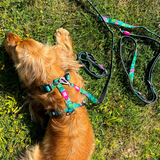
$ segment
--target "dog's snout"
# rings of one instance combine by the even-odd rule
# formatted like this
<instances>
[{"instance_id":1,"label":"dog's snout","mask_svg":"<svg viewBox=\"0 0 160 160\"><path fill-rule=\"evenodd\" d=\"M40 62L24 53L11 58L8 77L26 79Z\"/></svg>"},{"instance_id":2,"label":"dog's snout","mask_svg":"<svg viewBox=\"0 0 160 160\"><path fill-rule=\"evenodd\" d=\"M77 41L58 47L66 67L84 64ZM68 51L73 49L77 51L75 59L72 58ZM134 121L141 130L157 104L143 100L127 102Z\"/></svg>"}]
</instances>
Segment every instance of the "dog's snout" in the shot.
<instances>
[{"instance_id":1,"label":"dog's snout","mask_svg":"<svg viewBox=\"0 0 160 160\"><path fill-rule=\"evenodd\" d=\"M10 32L8 30L5 34L5 40Z\"/></svg>"}]
</instances>

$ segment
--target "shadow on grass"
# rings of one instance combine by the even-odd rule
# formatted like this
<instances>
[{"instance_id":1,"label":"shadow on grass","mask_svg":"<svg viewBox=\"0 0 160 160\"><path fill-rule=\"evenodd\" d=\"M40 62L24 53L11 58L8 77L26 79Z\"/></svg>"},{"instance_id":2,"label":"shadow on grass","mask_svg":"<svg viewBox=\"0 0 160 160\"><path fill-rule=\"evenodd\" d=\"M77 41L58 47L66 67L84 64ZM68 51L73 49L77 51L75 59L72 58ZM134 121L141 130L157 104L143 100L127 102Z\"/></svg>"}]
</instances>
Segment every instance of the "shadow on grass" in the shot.
<instances>
[{"instance_id":1,"label":"shadow on grass","mask_svg":"<svg viewBox=\"0 0 160 160\"><path fill-rule=\"evenodd\" d=\"M25 89L19 80L18 75L15 69L14 70L14 65L12 61L6 51L4 46L0 46L0 68L1 66L0 75L0 94L5 98L9 96L12 97L14 97L20 109L21 110L17 113L15 113L15 118L19 119L18 118L19 114L22 114L21 122L27 126L27 128L29 131L29 136L28 136L25 138L30 137L31 139L31 144L34 144L42 140L42 139L44 135L48 120L49 116L45 117L44 127L42 127L40 123L32 121L31 118L29 111L29 107L28 104L24 105L24 107L22 107L25 102L28 99L24 98L28 95L24 92Z\"/></svg>"}]
</instances>

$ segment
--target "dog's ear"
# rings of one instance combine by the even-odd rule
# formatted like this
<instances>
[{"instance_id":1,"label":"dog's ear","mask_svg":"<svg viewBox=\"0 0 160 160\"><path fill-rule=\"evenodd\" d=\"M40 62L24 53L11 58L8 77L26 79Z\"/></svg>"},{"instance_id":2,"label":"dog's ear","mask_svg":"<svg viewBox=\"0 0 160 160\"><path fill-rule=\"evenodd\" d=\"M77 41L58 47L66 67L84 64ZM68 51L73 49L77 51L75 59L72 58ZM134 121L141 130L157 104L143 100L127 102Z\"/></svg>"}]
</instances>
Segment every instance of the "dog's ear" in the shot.
<instances>
[{"instance_id":1,"label":"dog's ear","mask_svg":"<svg viewBox=\"0 0 160 160\"><path fill-rule=\"evenodd\" d=\"M22 56L19 62L16 66L16 68L19 74L20 79L22 80L27 87L35 86L39 86L45 83L46 84L50 83L54 80L52 79L50 82L49 76L56 72L54 70L53 62L55 59L53 54L51 54L52 49L51 48L50 46L45 46L39 42L36 41L32 39L26 39L22 41L22 43L18 46L16 47L16 51L20 53L21 53ZM59 75L59 73L57 70L56 71ZM48 81L49 79L49 83Z\"/></svg>"},{"instance_id":2,"label":"dog's ear","mask_svg":"<svg viewBox=\"0 0 160 160\"><path fill-rule=\"evenodd\" d=\"M7 32L5 36L5 43L7 43L7 45L11 47L15 47L17 44L18 43L21 41L22 41L20 37L17 36L17 35L10 32Z\"/></svg>"},{"instance_id":3,"label":"dog's ear","mask_svg":"<svg viewBox=\"0 0 160 160\"><path fill-rule=\"evenodd\" d=\"M15 64L17 65L15 66L19 74L20 79L22 80L27 87L30 87L34 82L37 77L39 77L42 72L43 72L44 68L42 68L41 55L39 52L39 48L37 42L33 40L29 39L25 39L20 45L17 45L16 50L22 56L19 62L19 63Z\"/></svg>"},{"instance_id":4,"label":"dog's ear","mask_svg":"<svg viewBox=\"0 0 160 160\"><path fill-rule=\"evenodd\" d=\"M15 63L18 63L20 58L21 58L21 53L20 53L16 51L17 47L18 46L19 46L22 41L23 40L16 35L10 32L7 32L5 36L5 46L6 50L12 59Z\"/></svg>"}]
</instances>

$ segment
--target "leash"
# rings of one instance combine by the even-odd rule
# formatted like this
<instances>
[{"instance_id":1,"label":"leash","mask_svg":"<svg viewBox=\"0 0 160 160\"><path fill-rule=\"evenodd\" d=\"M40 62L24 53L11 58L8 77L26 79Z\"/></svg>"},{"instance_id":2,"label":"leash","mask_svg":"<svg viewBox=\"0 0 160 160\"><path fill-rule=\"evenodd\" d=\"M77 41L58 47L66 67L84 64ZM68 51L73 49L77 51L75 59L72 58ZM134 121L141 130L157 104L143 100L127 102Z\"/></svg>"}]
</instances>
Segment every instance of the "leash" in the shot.
<instances>
[{"instance_id":1,"label":"leash","mask_svg":"<svg viewBox=\"0 0 160 160\"><path fill-rule=\"evenodd\" d=\"M101 65L96 62L95 64L95 57L93 61L92 60L93 56L94 58L93 54L85 52L86 51L83 51L79 53L78 57L80 61L84 66L87 71L92 75L97 78L102 78L107 75L107 70L104 69L102 65ZM101 94L101 97L99 99L99 104L103 103L104 100L106 96L109 84L110 83L113 70L113 63L114 47L114 34L113 32L108 25L104 20L102 15L99 12L89 0L87 0L90 4L96 11L101 18L104 23L106 27L110 32L112 36L112 43L111 60L111 64L109 77L105 84L104 88ZM94 74L96 73L92 71L91 70L90 68L91 64L93 64L93 65L98 67L98 68L103 70L101 75ZM88 64L88 66L86 65L85 64L86 61ZM84 58L82 58L82 55L86 57Z\"/></svg>"},{"instance_id":2,"label":"leash","mask_svg":"<svg viewBox=\"0 0 160 160\"><path fill-rule=\"evenodd\" d=\"M154 67L155 66L157 62L160 57L160 53L157 55L153 62L151 67L149 71L148 80L147 80L150 87L150 89L152 93L152 99L150 100L146 100L142 94L138 91L134 89L133 84L134 75L136 59L137 59L137 43L135 39L132 37L147 39L149 39L158 43L159 45L160 43L158 40L157 40L153 38L147 36L131 34L131 33L125 30L121 30L120 28L121 33L125 35L120 40L120 55L123 66L126 73L129 79L130 84L131 88L131 91L142 101L149 104L152 103L154 103L157 99L158 98L156 92L155 92L152 80L152 75ZM131 65L129 73L127 71L123 60L122 51L122 43L124 38L126 39L130 39L134 42L136 47L133 59ZM157 34L142 26L135 26L129 25L120 21L113 19L111 19L107 17L103 17L106 23L114 24L122 27L135 29L136 28L140 28L144 29L148 32L154 35L159 38L160 38L160 36Z\"/></svg>"},{"instance_id":3,"label":"leash","mask_svg":"<svg viewBox=\"0 0 160 160\"><path fill-rule=\"evenodd\" d=\"M63 76L65 77L58 78L54 80L51 84L45 85L41 85L40 88L41 89L46 92L50 92L55 88L57 88L61 94L64 99L64 100L66 104L66 108L63 110L50 111L49 113L50 117L53 117L58 116L64 113L66 113L68 115L73 114L75 112L75 108L77 108L85 105L85 100L80 104L76 103L72 103L69 97L67 92L63 86L64 85L68 85L72 87L78 92L79 92L84 95L89 99L95 104L99 104L99 101L92 95L88 92L80 88L76 85L70 82L69 83L70 77L69 73L68 73Z\"/></svg>"},{"instance_id":4,"label":"leash","mask_svg":"<svg viewBox=\"0 0 160 160\"><path fill-rule=\"evenodd\" d=\"M146 103L154 103L157 99L157 95L154 89L154 87L152 81L152 75L154 67L160 57L160 53L157 55L150 69L148 77L148 83L150 86L150 87L152 94L152 100L146 100L142 94L138 91L134 89L133 84L134 75L136 59L137 59L137 43L135 39L132 37L149 39L156 42L160 44L160 42L157 40L153 38L141 35L138 35L132 34L129 32L125 30L121 30L121 28L119 28L120 32L126 36L123 36L120 41L120 54L123 66L126 73L129 79L131 90L140 100ZM107 88L108 90L108 85L110 81L113 68L113 59L114 41L114 35L113 31L109 28L108 24L115 25L127 28L135 29L136 28L141 28L154 35L159 38L160 38L160 36L157 34L146 28L142 26L136 26L130 25L118 20L112 19L108 17L102 16L92 3L88 0L87 0L89 3L98 14L100 16L98 17L100 21L104 22L109 31L111 32L112 36L112 49L111 68L110 70L111 72L108 83L106 83L105 87L102 93L102 95L99 101L103 103L104 97L105 99L104 94L106 97ZM122 43L124 38L126 38L130 39L135 43L136 47L134 56L131 65L129 74L127 71L123 60L122 51Z\"/></svg>"}]
</instances>

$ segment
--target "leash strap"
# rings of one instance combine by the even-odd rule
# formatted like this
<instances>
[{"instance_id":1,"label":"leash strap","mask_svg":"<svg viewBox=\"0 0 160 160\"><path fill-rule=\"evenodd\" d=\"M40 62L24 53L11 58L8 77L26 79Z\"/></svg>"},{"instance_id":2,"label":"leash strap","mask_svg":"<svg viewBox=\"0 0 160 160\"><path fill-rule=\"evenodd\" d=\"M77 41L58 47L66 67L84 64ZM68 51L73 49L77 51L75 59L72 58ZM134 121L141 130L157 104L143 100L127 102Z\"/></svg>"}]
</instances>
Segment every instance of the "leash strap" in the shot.
<instances>
[{"instance_id":1,"label":"leash strap","mask_svg":"<svg viewBox=\"0 0 160 160\"><path fill-rule=\"evenodd\" d=\"M141 100L146 103L153 103L157 100L157 96L155 91L154 88L152 81L152 77L153 69L156 63L160 57L160 53L157 55L150 69L148 78L148 82L150 86L150 88L152 92L152 100L146 100L141 93L133 88L133 82L135 67L135 65L137 57L137 44L134 38L132 37L144 38L152 40L160 44L160 42L155 39L154 39L150 37L139 35L131 34L130 32L123 30L120 29L121 33L123 33L125 36L122 37L120 41L120 52L122 63L126 73L128 76L130 83L132 92ZM108 29L111 33L112 35L112 53L111 68L111 72L112 74L113 62L113 58L114 40L114 34L110 28L109 28L108 24L116 25L119 26L127 28L133 28L131 29L137 28L141 28L154 35L160 38L160 36L157 34L146 28L142 26L136 26L130 25L118 20L109 18L109 17L102 16L94 6L89 0L87 0L95 10L98 14L99 15L98 18L103 22L104 22ZM125 66L122 55L122 42L124 38L129 38L134 41L134 42L136 46L135 54L134 55L130 69L130 72L128 73ZM103 92L106 92L108 87L108 85L107 83L107 87L104 88ZM104 97L103 98L101 97L99 101L101 102L101 100L106 97L102 96ZM111 77L111 75L109 80L110 82ZM103 95L103 93L101 94Z\"/></svg>"},{"instance_id":2,"label":"leash strap","mask_svg":"<svg viewBox=\"0 0 160 160\"><path fill-rule=\"evenodd\" d=\"M138 91L134 89L133 84L134 73L135 69L135 65L137 57L137 44L134 38L133 38L129 36L123 36L120 41L120 54L123 66L126 73L129 79L130 84L131 88L131 91L142 101L149 104L150 103L154 103L157 99L157 95L154 89L154 87L152 81L152 77L153 69L160 56L160 52L154 61L150 69L148 79L148 83L149 83L152 94L152 100L146 100L142 94ZM122 51L122 43L124 38L128 38L132 40L135 44L136 48L135 51L131 65L129 73L128 73L123 60Z\"/></svg>"},{"instance_id":3,"label":"leash strap","mask_svg":"<svg viewBox=\"0 0 160 160\"><path fill-rule=\"evenodd\" d=\"M81 93L82 94L83 94L95 104L99 104L99 101L92 95L88 92L80 88L76 85L72 83L69 82L70 78L70 76L68 72L64 77L58 78L54 80L51 84L45 85L41 85L40 88L41 89L45 91L45 92L49 92L53 90L51 89L57 88L63 97L66 104L66 108L64 110L52 111L49 113L50 117L57 116L58 116L64 113L70 114L74 113L75 109L76 108L80 107L84 105L85 101L84 101L80 104L76 103L72 103L69 97L67 92L63 86L64 85L68 85L74 88L75 88L76 91Z\"/></svg>"},{"instance_id":4,"label":"leash strap","mask_svg":"<svg viewBox=\"0 0 160 160\"><path fill-rule=\"evenodd\" d=\"M148 77L148 83L150 86L150 87L152 94L152 100L146 100L142 94L138 91L134 89L133 84L134 75L136 59L137 59L137 43L133 37L142 38L144 38L152 40L160 44L160 42L155 39L146 36L140 35L131 34L130 32L123 30L120 29L121 33L123 33L125 36L122 37L120 41L120 54L123 66L127 75L128 75L129 81L130 81L131 91L142 101L149 104L152 103L154 103L157 99L157 95L154 89L154 87L152 81L152 77L153 69L155 65L160 57L160 53L157 55L150 69ZM122 51L122 43L124 38L126 38L130 39L134 42L136 47L133 59L131 65L129 73L127 71L123 60ZM142 28L146 30L148 32L160 38L160 36L157 34L142 26L137 26L129 25L120 21L106 17L103 16L103 20L107 23L113 24L116 25L127 28ZM101 17L98 18L101 20Z\"/></svg>"},{"instance_id":5,"label":"leash strap","mask_svg":"<svg viewBox=\"0 0 160 160\"><path fill-rule=\"evenodd\" d=\"M83 51L78 54L78 58L85 69L93 76L97 78L102 78L106 76L108 72L107 71L103 66L103 64L98 64L93 54ZM98 70L102 73L97 75L94 71L91 70L91 64L98 69L100 69Z\"/></svg>"},{"instance_id":6,"label":"leash strap","mask_svg":"<svg viewBox=\"0 0 160 160\"><path fill-rule=\"evenodd\" d=\"M111 64L109 77L105 84L105 86L102 92L101 96L99 100L99 104L103 103L104 100L106 96L109 84L110 83L113 70L113 64L114 48L114 34L113 32L108 25L104 20L102 15L100 13L95 7L89 0L87 0L93 8L98 14L101 19L104 23L106 27L110 32L112 36L112 44L111 59ZM102 76L103 77L107 74L107 70L104 70L104 71L101 76L98 76L97 78ZM92 70L91 72L90 69L87 68L89 67L84 67L91 73L89 74L95 75ZM84 52L83 52L79 55L83 54L82 53L84 54ZM80 55L80 59L81 59L80 61L82 60ZM95 78L97 76L96 74ZM101 67L103 67L102 65Z\"/></svg>"}]
</instances>

